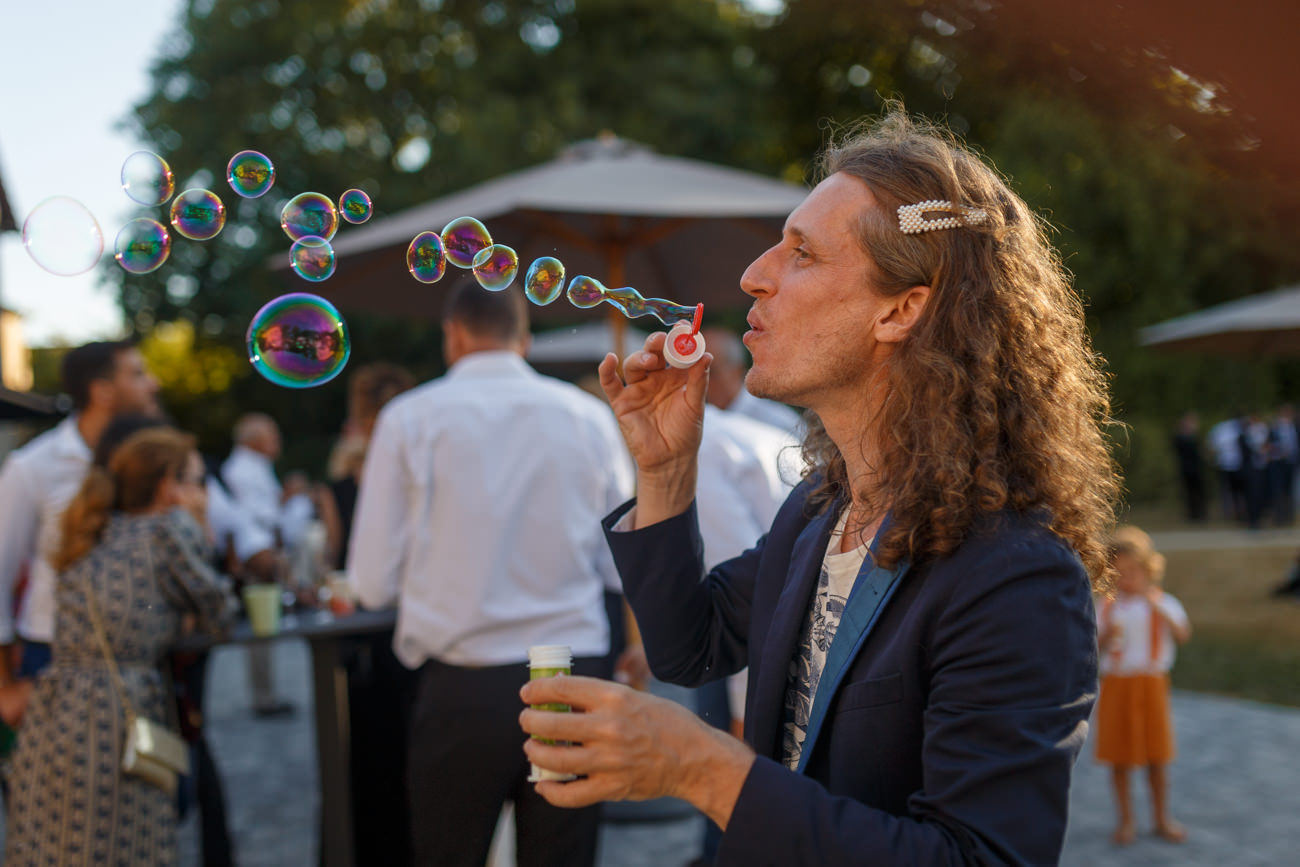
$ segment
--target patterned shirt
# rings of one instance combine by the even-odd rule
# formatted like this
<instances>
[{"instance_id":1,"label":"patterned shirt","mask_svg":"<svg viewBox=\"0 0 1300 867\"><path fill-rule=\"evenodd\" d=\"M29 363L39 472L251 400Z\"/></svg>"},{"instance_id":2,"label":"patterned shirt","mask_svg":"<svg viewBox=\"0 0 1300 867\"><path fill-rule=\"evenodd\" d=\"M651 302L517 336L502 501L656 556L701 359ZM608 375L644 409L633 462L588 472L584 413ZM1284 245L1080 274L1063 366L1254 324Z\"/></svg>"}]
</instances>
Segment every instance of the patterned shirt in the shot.
<instances>
[{"instance_id":1,"label":"patterned shirt","mask_svg":"<svg viewBox=\"0 0 1300 867\"><path fill-rule=\"evenodd\" d=\"M782 760L792 770L797 769L806 735L810 713L830 645L843 615L845 604L869 551L869 544L864 544L846 553L839 552L848 512L845 508L832 534L823 561L817 586L795 655L791 660L784 706Z\"/></svg>"}]
</instances>

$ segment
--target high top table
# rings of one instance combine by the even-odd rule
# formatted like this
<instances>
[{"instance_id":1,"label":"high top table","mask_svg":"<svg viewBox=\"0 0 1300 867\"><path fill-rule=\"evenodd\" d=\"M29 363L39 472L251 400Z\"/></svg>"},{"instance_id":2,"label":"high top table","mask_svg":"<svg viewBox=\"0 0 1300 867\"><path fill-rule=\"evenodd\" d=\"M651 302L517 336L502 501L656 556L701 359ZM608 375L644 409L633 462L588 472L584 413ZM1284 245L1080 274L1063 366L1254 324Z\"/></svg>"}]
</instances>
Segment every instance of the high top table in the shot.
<instances>
[{"instance_id":1,"label":"high top table","mask_svg":"<svg viewBox=\"0 0 1300 867\"><path fill-rule=\"evenodd\" d=\"M308 642L312 658L316 734L320 793L320 863L326 867L354 867L356 861L350 773L351 752L348 677L343 650L349 639L370 638L382 633L392 634L396 620L395 610L361 611L339 617L326 609L284 614L278 634L266 637L255 636L247 620L241 620L227 638L217 640L207 636L186 636L175 646L179 652L200 652L224 645L244 645L287 638L301 638Z\"/></svg>"}]
</instances>

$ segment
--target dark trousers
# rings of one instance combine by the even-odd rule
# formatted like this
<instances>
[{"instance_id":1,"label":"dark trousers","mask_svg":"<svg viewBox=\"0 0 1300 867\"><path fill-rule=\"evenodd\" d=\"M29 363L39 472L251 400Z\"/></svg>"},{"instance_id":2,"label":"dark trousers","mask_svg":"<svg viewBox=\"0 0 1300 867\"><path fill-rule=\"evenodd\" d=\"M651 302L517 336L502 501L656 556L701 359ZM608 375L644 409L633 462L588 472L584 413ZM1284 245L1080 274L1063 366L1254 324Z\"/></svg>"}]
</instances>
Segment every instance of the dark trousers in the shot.
<instances>
[{"instance_id":1,"label":"dark trousers","mask_svg":"<svg viewBox=\"0 0 1300 867\"><path fill-rule=\"evenodd\" d=\"M481 867L485 862L501 809L507 801L514 802L518 867L586 867L594 864L599 816L598 806L574 810L549 806L526 780L530 768L522 749L525 737L517 719L523 707L518 692L528 676L524 663L478 668L457 667L430 660L419 669L409 727L407 776L414 862L421 867ZM607 678L611 674L608 658L574 660L574 674Z\"/></svg>"},{"instance_id":2,"label":"dark trousers","mask_svg":"<svg viewBox=\"0 0 1300 867\"><path fill-rule=\"evenodd\" d=\"M205 867L229 867L233 862L232 844L229 832L222 780L203 732L200 727L192 736L191 748L192 776L189 783L193 788L190 793L199 810L202 862ZM177 684L187 698L183 706L201 709L204 701L208 654L203 652L180 668Z\"/></svg>"},{"instance_id":3,"label":"dark trousers","mask_svg":"<svg viewBox=\"0 0 1300 867\"><path fill-rule=\"evenodd\" d=\"M712 726L725 731L730 731L731 713L727 678L707 682L697 688L695 693L698 715ZM716 859L722 836L722 832L718 825L706 817L701 844L701 861L706 864L712 864Z\"/></svg>"}]
</instances>

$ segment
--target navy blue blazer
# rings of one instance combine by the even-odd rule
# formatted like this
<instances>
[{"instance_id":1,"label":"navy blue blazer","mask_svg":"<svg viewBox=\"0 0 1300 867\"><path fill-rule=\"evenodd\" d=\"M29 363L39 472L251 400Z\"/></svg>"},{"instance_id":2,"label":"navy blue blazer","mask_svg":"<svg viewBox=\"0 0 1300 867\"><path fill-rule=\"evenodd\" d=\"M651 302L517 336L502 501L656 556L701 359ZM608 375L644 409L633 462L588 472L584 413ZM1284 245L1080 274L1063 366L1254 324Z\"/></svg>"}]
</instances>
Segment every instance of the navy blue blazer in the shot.
<instances>
[{"instance_id":1,"label":"navy blue blazer","mask_svg":"<svg viewBox=\"0 0 1300 867\"><path fill-rule=\"evenodd\" d=\"M781 765L783 707L789 668L812 597L838 508L813 517L806 505L807 482L794 490L757 546L705 574L695 509L637 532L611 530L634 503L629 501L605 519L606 535L644 639L650 669L662 680L692 686L749 668L744 736L758 755L733 811L718 857L719 865L865 865L1052 864L1058 862L1066 826L1071 769L1084 741L1097 687L1096 627L1088 577L1076 553L1039 523L1008 511L988 516L949 557L907 568L890 587L887 575L870 576L885 598L867 622L841 623L829 652L844 657L842 676L829 681L825 672L812 711L825 717L819 733L809 732L800 773ZM860 574L854 593L869 581Z\"/></svg>"}]
</instances>

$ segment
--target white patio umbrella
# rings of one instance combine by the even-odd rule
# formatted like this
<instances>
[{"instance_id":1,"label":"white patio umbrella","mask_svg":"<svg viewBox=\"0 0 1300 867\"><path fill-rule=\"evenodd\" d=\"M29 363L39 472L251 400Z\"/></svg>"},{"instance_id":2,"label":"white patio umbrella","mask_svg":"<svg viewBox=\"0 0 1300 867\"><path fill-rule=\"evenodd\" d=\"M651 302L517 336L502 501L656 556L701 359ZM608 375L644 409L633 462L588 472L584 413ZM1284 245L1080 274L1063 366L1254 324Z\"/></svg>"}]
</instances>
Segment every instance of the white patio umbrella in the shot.
<instances>
[{"instance_id":1,"label":"white patio umbrella","mask_svg":"<svg viewBox=\"0 0 1300 867\"><path fill-rule=\"evenodd\" d=\"M1139 343L1163 349L1199 352L1218 355L1288 357L1300 356L1300 286L1293 286L1228 302L1141 329L1139 333Z\"/></svg>"}]
</instances>

